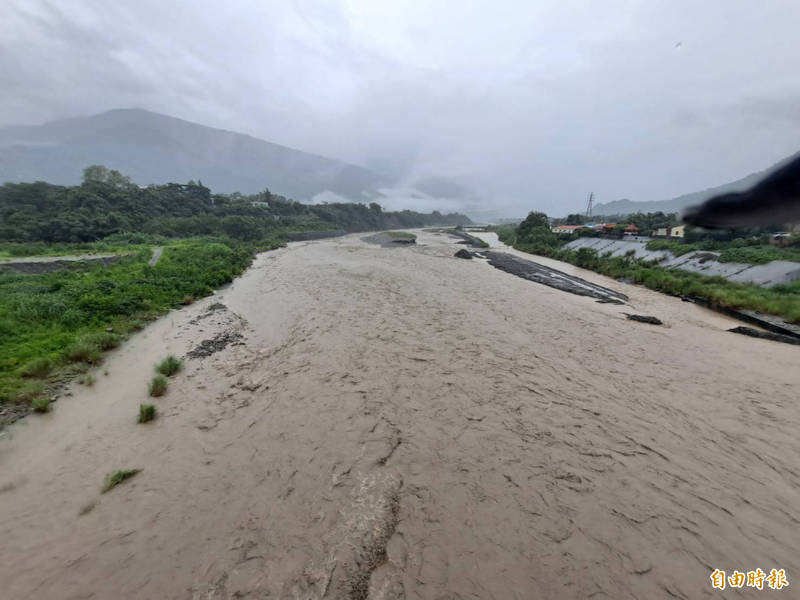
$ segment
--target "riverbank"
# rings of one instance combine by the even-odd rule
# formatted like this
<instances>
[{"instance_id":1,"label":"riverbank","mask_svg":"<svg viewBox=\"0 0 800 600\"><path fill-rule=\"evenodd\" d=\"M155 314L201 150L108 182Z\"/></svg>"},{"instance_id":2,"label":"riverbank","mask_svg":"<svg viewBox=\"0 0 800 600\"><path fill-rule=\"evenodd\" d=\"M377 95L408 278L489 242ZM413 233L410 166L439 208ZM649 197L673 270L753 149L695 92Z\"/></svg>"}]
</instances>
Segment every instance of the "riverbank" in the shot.
<instances>
[{"instance_id":1,"label":"riverbank","mask_svg":"<svg viewBox=\"0 0 800 600\"><path fill-rule=\"evenodd\" d=\"M30 412L33 406L46 411L70 381L79 375L87 382L95 380L105 351L111 350L149 321L175 307L189 304L206 296L241 273L249 265L255 251L278 247L278 242L263 241L258 244L246 244L224 239L175 240L163 248L142 248L129 255L64 261L48 258L17 263L14 271L0 270L0 427Z\"/></svg>"},{"instance_id":2,"label":"riverbank","mask_svg":"<svg viewBox=\"0 0 800 600\"><path fill-rule=\"evenodd\" d=\"M751 310L779 317L794 325L800 324L800 280L765 288L756 285L732 282L718 276L707 276L678 269L667 268L635 257L635 253L612 256L602 256L593 248L581 248L576 251L556 245L539 244L535 245L520 243L515 239L513 228L498 229L499 239L516 249L529 254L544 256L603 274L618 280L629 281L669 295L687 298L698 298L710 306L722 309Z\"/></svg>"},{"instance_id":3,"label":"riverbank","mask_svg":"<svg viewBox=\"0 0 800 600\"><path fill-rule=\"evenodd\" d=\"M511 276L481 261L453 258L460 246L444 235L418 233L418 244L391 252L351 236L296 244L257 256L251 267L221 292L156 320L110 355L94 388L75 385L51 414L14 423L0 441L0 578L9 597L155 597L258 598L331 597L389 598L494 597L500 598L701 597L711 590L708 577L713 569L784 568L789 576L800 571L792 508L800 503L800 484L793 467L800 458L800 407L795 403L797 347L727 333L735 321L674 298L565 264L578 277L625 293L629 306L603 304ZM135 424L155 362L167 354L180 356L225 333L242 337L206 357L185 359L185 370L172 378L152 424ZM142 471L101 495L105 474L124 469ZM659 316L661 327L626 320L624 311Z\"/></svg>"}]
</instances>

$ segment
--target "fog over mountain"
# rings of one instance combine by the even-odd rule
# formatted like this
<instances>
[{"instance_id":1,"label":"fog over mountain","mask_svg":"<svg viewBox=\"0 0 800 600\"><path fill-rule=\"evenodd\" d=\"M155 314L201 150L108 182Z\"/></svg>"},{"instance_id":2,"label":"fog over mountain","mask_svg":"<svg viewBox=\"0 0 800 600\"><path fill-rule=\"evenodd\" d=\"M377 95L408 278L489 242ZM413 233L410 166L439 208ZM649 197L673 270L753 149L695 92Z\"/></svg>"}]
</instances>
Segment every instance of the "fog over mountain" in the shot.
<instances>
[{"instance_id":1,"label":"fog over mountain","mask_svg":"<svg viewBox=\"0 0 800 600\"><path fill-rule=\"evenodd\" d=\"M680 212L687 207L701 203L714 196L727 193L742 191L751 187L768 174L799 156L799 152L780 161L769 168L748 175L735 181L698 191L682 195L666 200L645 202L623 199L605 203L600 203L594 206L593 214L602 215L626 214L637 212L653 212L660 211L665 213Z\"/></svg>"},{"instance_id":2,"label":"fog over mountain","mask_svg":"<svg viewBox=\"0 0 800 600\"><path fill-rule=\"evenodd\" d=\"M118 170L140 184L195 181L199 180L216 192L256 193L265 189L304 202L340 201L379 202L387 208L421 208L470 204L469 194L457 184L440 178L430 177L416 181L404 181L351 164L289 148L242 134L216 129L139 109L116 109L98 115L54 121L40 126L19 126L0 129L0 181L18 182L39 180L68 185L79 184L84 166L99 164Z\"/></svg>"},{"instance_id":3,"label":"fog over mountain","mask_svg":"<svg viewBox=\"0 0 800 600\"><path fill-rule=\"evenodd\" d=\"M109 159L130 159L136 169L160 169L158 177L187 178L260 186L249 174L271 156L285 171L271 170L267 185L284 194L322 198L383 189L388 206L463 211L480 218L524 215L532 208L559 215L582 210L590 190L598 202L663 200L719 185L766 168L800 149L800 83L795 62L800 53L800 12L795 1L712 0L687 4L660 0L610 0L606 2L524 1L457 3L440 0L411 0L393 3L364 0L249 0L173 2L139 0L135 2L8 0L0 20L0 126L26 126L134 107L270 142L272 146L219 133L219 148L185 147L170 126L168 135L122 128L105 139L71 140L72 147L107 149ZM3 157L21 174L25 161L46 160L47 148L19 156L4 150ZM115 146L117 133L154 152L149 158ZM309 181L296 181L305 168ZM278 147L303 150L303 156Z\"/></svg>"}]
</instances>

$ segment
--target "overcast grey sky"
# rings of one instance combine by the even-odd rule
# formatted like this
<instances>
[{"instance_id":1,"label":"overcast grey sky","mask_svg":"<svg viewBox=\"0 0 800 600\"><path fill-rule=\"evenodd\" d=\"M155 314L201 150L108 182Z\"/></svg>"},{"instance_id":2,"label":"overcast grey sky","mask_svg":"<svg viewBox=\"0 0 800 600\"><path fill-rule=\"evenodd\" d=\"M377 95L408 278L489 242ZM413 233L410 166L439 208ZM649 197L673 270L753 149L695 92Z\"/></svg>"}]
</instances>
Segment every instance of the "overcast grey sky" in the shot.
<instances>
[{"instance_id":1,"label":"overcast grey sky","mask_svg":"<svg viewBox=\"0 0 800 600\"><path fill-rule=\"evenodd\" d=\"M0 21L0 123L29 124L123 107L140 107L349 161L397 175L436 173L470 186L499 214L520 215L535 207L556 214L582 209L590 189L601 202L617 199L658 200L733 180L766 166L800 149L800 3L796 0L585 0L495 1L380 0L300 1L242 0L69 0L5 0Z\"/></svg>"}]
</instances>

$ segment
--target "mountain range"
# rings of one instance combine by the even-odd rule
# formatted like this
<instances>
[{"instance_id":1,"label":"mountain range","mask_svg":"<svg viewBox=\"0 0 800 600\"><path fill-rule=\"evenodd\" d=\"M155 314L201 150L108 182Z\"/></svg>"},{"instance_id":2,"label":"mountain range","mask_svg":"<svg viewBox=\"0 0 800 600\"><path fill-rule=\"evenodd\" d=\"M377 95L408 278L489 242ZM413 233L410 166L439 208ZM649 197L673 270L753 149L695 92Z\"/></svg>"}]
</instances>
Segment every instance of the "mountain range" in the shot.
<instances>
[{"instance_id":1,"label":"mountain range","mask_svg":"<svg viewBox=\"0 0 800 600\"><path fill-rule=\"evenodd\" d=\"M321 193L327 201L338 197L357 202L380 201L384 190L400 185L394 178L345 162L297 150L246 135L209 127L141 109L116 109L101 114L55 121L36 126L15 126L0 129L0 182L46 181L57 184L70 185L79 183L85 167L96 163L118 170L139 184L199 181L216 192L256 193L268 188L273 192L300 201L312 201ZM467 193L457 184L432 175L411 183L403 182L404 192L416 197L464 197Z\"/></svg>"},{"instance_id":2,"label":"mountain range","mask_svg":"<svg viewBox=\"0 0 800 600\"><path fill-rule=\"evenodd\" d=\"M634 201L623 199L595 205L593 211L594 215L620 215L638 212L654 212L661 211L665 213L681 212L686 207L698 204L716 195L744 190L752 186L769 173L800 156L800 151L765 169L748 175L738 180L703 190L678 196L671 199L658 201Z\"/></svg>"},{"instance_id":3,"label":"mountain range","mask_svg":"<svg viewBox=\"0 0 800 600\"><path fill-rule=\"evenodd\" d=\"M0 127L0 182L46 181L57 184L72 185L79 183L85 166L100 164L123 173L139 184L199 181L216 192L256 193L268 188L273 192L303 202L343 199L356 202L370 202L402 198L403 208L435 209L439 200L454 200L475 216L497 217L492 210L456 182L432 174L409 182L359 166L279 145L247 135L214 128L141 109L115 109L97 115L65 119L34 126ZM595 205L594 215L611 215L638 212L675 212L715 195L748 188L769 172L796 157L798 153L765 170L719 186L661 201L633 201L625 199Z\"/></svg>"}]
</instances>

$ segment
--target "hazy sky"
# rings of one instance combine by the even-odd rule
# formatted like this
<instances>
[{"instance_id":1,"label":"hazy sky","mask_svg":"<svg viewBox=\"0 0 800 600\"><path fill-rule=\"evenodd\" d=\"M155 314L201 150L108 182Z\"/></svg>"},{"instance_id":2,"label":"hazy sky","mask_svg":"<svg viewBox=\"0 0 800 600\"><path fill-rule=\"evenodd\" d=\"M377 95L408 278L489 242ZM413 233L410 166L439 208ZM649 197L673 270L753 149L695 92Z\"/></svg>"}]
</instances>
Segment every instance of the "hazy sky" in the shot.
<instances>
[{"instance_id":1,"label":"hazy sky","mask_svg":"<svg viewBox=\"0 0 800 600\"><path fill-rule=\"evenodd\" d=\"M217 127L243 132L296 148L340 158L400 176L434 173L449 177L474 189L496 213L518 216L535 207L559 214L582 208L591 189L600 202L623 198L655 201L729 181L763 168L800 149L800 12L799 0L678 0L528 1L344 0L336 1L204 0L4 0L0 21L0 123L25 124L125 107L141 107Z\"/></svg>"}]
</instances>

